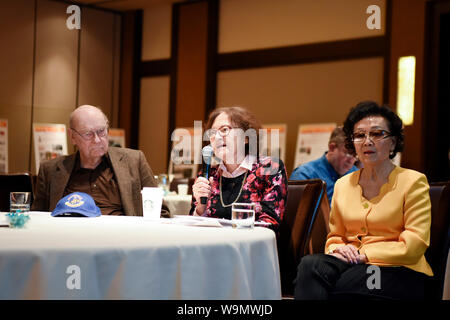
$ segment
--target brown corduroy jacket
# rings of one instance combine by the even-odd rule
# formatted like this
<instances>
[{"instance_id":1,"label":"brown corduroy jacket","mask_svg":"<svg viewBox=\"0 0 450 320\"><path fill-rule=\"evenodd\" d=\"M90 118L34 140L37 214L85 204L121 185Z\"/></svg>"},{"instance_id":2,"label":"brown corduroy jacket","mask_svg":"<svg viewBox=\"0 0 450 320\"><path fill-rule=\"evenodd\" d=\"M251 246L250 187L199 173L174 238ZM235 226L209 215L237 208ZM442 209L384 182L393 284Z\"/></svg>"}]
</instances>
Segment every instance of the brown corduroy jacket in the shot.
<instances>
[{"instance_id":1,"label":"brown corduroy jacket","mask_svg":"<svg viewBox=\"0 0 450 320\"><path fill-rule=\"evenodd\" d=\"M109 147L108 153L118 185L124 213L131 216L142 216L142 206L141 191L143 187L156 187L157 183L142 151L124 148ZM41 163L34 193L35 197L32 206L32 211L53 211L57 203L62 197L72 172L76 159L77 153L57 158Z\"/></svg>"}]
</instances>

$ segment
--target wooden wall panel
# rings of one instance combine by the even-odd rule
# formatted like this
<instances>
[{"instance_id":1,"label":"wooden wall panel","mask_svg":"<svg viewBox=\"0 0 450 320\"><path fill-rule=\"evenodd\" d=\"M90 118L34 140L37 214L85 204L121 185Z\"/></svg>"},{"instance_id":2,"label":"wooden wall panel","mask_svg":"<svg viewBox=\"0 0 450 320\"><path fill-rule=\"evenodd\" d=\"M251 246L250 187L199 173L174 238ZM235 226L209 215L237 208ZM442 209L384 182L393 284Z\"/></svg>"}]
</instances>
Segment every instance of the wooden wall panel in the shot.
<instances>
[{"instance_id":1,"label":"wooden wall panel","mask_svg":"<svg viewBox=\"0 0 450 320\"><path fill-rule=\"evenodd\" d=\"M26 0L1 0L0 5L0 37L2 45L0 52L0 118L8 118L9 132L9 172L28 171L29 167L31 124L31 113L33 74L34 22L34 1Z\"/></svg>"},{"instance_id":2,"label":"wooden wall panel","mask_svg":"<svg viewBox=\"0 0 450 320\"><path fill-rule=\"evenodd\" d=\"M114 27L114 13L96 10L88 8L83 8L82 13L80 49L79 93L78 94L78 105L88 104L100 107L109 118L111 118L113 107L113 81L114 57L120 58L119 54L113 55L115 47L114 41L116 34Z\"/></svg>"},{"instance_id":3,"label":"wooden wall panel","mask_svg":"<svg viewBox=\"0 0 450 320\"><path fill-rule=\"evenodd\" d=\"M142 78L141 83L140 110L139 119L139 149L143 151L152 169L155 174L163 173L167 172L167 166L169 161L168 156L168 145L167 140L170 140L170 134L168 126L169 122L169 92L170 80L168 76L162 76L163 77Z\"/></svg>"},{"instance_id":4,"label":"wooden wall panel","mask_svg":"<svg viewBox=\"0 0 450 320\"><path fill-rule=\"evenodd\" d=\"M69 125L69 119L70 113L76 108L77 82L78 50L79 31L75 29L71 30L67 28L66 22L68 15L66 11L68 4L45 0L38 0L37 5L35 75L35 80L33 114L33 122L42 123L58 123L65 124L68 129ZM32 154L31 169L33 173L35 164L33 150ZM73 148L69 139L68 144L68 153L73 152Z\"/></svg>"},{"instance_id":5,"label":"wooden wall panel","mask_svg":"<svg viewBox=\"0 0 450 320\"><path fill-rule=\"evenodd\" d=\"M179 6L178 37L176 101L175 128L180 127L192 127L194 120L203 120L205 115L207 58L207 34L208 2L199 2L191 4Z\"/></svg>"}]
</instances>

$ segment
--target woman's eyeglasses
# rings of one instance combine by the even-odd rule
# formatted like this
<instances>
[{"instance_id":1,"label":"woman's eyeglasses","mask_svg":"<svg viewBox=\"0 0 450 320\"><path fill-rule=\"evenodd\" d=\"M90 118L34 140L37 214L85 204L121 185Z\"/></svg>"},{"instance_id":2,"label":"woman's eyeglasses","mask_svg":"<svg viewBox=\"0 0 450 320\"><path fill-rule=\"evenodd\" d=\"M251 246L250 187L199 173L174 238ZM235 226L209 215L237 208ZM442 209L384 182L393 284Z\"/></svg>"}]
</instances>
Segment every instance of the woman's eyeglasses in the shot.
<instances>
[{"instance_id":1,"label":"woman's eyeglasses","mask_svg":"<svg viewBox=\"0 0 450 320\"><path fill-rule=\"evenodd\" d=\"M379 141L391 136L391 133L385 130L373 130L367 133L362 131L353 133L352 140L356 143L360 143L364 141L367 138L374 142Z\"/></svg>"},{"instance_id":2,"label":"woman's eyeglasses","mask_svg":"<svg viewBox=\"0 0 450 320\"><path fill-rule=\"evenodd\" d=\"M95 136L96 135L100 138L102 138L106 136L108 132L108 127L104 127L97 130L88 131L83 133L78 132L78 131L73 128L70 128L74 131L79 135L85 140L92 140Z\"/></svg>"},{"instance_id":3,"label":"woman's eyeglasses","mask_svg":"<svg viewBox=\"0 0 450 320\"><path fill-rule=\"evenodd\" d=\"M212 129L212 128L207 131L209 131L209 135L210 137L215 136L218 132L219 134L219 135L223 137L228 135L232 129L234 129L235 128L227 125L224 125L217 129Z\"/></svg>"}]
</instances>

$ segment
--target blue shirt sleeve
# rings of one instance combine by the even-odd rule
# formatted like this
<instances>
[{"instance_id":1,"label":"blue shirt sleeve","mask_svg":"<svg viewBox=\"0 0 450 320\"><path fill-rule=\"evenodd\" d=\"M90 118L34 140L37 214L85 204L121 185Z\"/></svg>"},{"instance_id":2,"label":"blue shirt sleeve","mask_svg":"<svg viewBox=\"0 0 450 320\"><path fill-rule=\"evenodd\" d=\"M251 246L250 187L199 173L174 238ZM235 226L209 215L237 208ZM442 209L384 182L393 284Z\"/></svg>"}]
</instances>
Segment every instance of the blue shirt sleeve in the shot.
<instances>
[{"instance_id":1,"label":"blue shirt sleeve","mask_svg":"<svg viewBox=\"0 0 450 320\"><path fill-rule=\"evenodd\" d=\"M290 180L302 180L311 179L308 170L304 167L306 166L299 166L293 171L290 177Z\"/></svg>"}]
</instances>

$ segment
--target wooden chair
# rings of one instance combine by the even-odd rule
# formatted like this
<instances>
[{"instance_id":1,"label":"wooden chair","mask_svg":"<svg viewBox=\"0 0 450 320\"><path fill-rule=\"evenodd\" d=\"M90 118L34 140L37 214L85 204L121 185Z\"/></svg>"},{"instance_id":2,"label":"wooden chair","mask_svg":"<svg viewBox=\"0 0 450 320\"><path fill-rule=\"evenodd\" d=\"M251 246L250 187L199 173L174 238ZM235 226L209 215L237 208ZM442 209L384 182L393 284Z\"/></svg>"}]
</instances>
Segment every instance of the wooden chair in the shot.
<instances>
[{"instance_id":1,"label":"wooden chair","mask_svg":"<svg viewBox=\"0 0 450 320\"><path fill-rule=\"evenodd\" d=\"M309 179L311 180L292 181L288 181L288 196L285 213L280 224L277 242L280 268L282 295L286 297L292 296L294 291L294 286L293 282L296 277L298 264L303 256L309 253L309 244L311 237L313 228L321 201L326 193L324 188L325 182L319 179Z\"/></svg>"},{"instance_id":2,"label":"wooden chair","mask_svg":"<svg viewBox=\"0 0 450 320\"><path fill-rule=\"evenodd\" d=\"M434 277L428 279L426 283L426 299L437 300L441 300L443 295L447 259L449 251L450 239L450 181L446 182L430 183L431 216L432 217L430 241L430 245L425 254L427 260L433 270Z\"/></svg>"},{"instance_id":3,"label":"wooden chair","mask_svg":"<svg viewBox=\"0 0 450 320\"><path fill-rule=\"evenodd\" d=\"M32 178L30 174L26 173L15 173L13 174L0 174L0 211L4 212L8 212L10 209L10 192L16 191L21 192L31 192L32 194L31 204L33 200L33 187Z\"/></svg>"}]
</instances>

